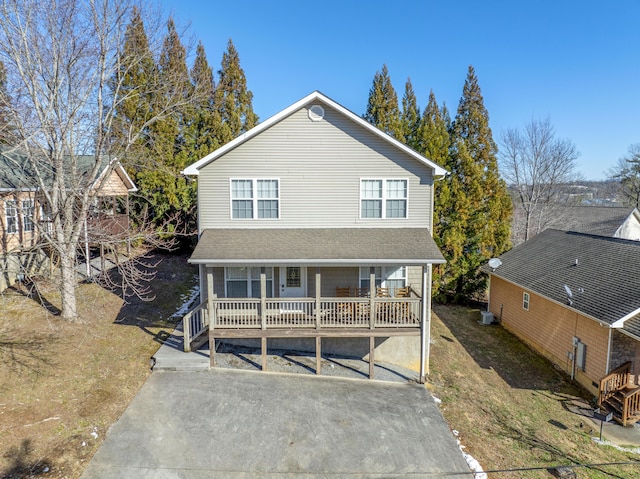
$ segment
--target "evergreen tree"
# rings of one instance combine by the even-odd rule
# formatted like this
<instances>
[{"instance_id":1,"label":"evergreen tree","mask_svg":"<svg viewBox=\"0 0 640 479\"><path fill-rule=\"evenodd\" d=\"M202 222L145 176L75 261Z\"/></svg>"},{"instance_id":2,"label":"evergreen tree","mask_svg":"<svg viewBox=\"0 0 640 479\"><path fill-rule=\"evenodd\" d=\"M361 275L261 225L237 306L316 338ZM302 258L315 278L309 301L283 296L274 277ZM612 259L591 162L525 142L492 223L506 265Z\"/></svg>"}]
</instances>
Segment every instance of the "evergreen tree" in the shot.
<instances>
[{"instance_id":1,"label":"evergreen tree","mask_svg":"<svg viewBox=\"0 0 640 479\"><path fill-rule=\"evenodd\" d=\"M384 64L381 72L376 72L373 80L373 84L370 90L366 112L363 118L386 133L402 141L404 140L403 135L397 96L391 82L386 64Z\"/></svg>"},{"instance_id":2,"label":"evergreen tree","mask_svg":"<svg viewBox=\"0 0 640 479\"><path fill-rule=\"evenodd\" d=\"M202 158L219 147L218 141L220 134L220 127L221 123L220 116L215 104L215 84L212 70L208 63L203 45L199 42L196 52L196 56L193 67L191 71L191 79L197 94L198 101L194 105L195 110L194 119L192 126L193 150L196 158Z\"/></svg>"},{"instance_id":3,"label":"evergreen tree","mask_svg":"<svg viewBox=\"0 0 640 479\"><path fill-rule=\"evenodd\" d=\"M193 122L194 110L189 99L193 98L191 83L186 62L186 51L177 32L174 21L170 18L167 24L167 33L165 37L158 65L158 78L165 88L153 97L152 107L156 112L162 111L163 105L170 104L175 105L170 114L164 115L162 120L153 123L150 128L150 137L148 153L148 163L138 171L135 180L144 197L144 202L151 207L152 218L159 223L170 217L175 217L182 227L194 225L195 186L180 175L180 171L190 163L196 160L193 150L193 140L188 134L189 126Z\"/></svg>"},{"instance_id":4,"label":"evergreen tree","mask_svg":"<svg viewBox=\"0 0 640 479\"><path fill-rule=\"evenodd\" d=\"M150 48L140 10L134 6L131 20L126 29L124 45L118 58L118 66L115 78L112 79L111 89L120 93L115 105L114 129L111 135L114 149L119 150L120 144L128 150L123 152L118 156L134 177L141 166L140 161L148 156L147 150L150 139L150 132L147 124L154 115L152 104L156 91L156 77L157 69Z\"/></svg>"},{"instance_id":5,"label":"evergreen tree","mask_svg":"<svg viewBox=\"0 0 640 479\"><path fill-rule=\"evenodd\" d=\"M445 223L442 228L442 243L447 249L448 263L442 275L441 294L451 300L458 301L469 298L483 291L486 280L477 269L489 259L506 251L510 246L509 236L512 206L506 185L498 174L497 150L489 124L489 118L474 69L470 65L455 119L451 129L452 147L449 168L451 173L450 188L451 199L445 214Z\"/></svg>"},{"instance_id":6,"label":"evergreen tree","mask_svg":"<svg viewBox=\"0 0 640 479\"><path fill-rule=\"evenodd\" d=\"M451 141L449 133L450 123L449 115L445 106L439 109L435 95L431 90L428 103L422 115L416 140L416 149L426 157L448 170L451 168L450 153ZM453 238L447 238L448 243L443 239L452 220L451 215L456 213L451 207L452 201L451 186L452 176L450 175L434 183L434 216L433 235L436 242L450 264L453 259L454 251L461 248L453 243ZM439 266L433 270L433 290L434 296L439 297L440 292L442 269L447 266Z\"/></svg>"},{"instance_id":7,"label":"evergreen tree","mask_svg":"<svg viewBox=\"0 0 640 479\"><path fill-rule=\"evenodd\" d=\"M223 55L219 73L219 80L216 89L215 103L217 107L221 123L220 133L217 140L220 146L227 143L257 125L258 117L253 111L252 103L253 95L251 91L247 89L245 74L240 65L239 55L231 39L228 40L227 50Z\"/></svg>"},{"instance_id":8,"label":"evergreen tree","mask_svg":"<svg viewBox=\"0 0 640 479\"><path fill-rule=\"evenodd\" d=\"M412 85L410 78L408 78L405 86L405 90L402 101L402 112L400 118L402 130L402 141L408 146L417 150L419 146L420 110L417 104L417 100Z\"/></svg>"}]
</instances>

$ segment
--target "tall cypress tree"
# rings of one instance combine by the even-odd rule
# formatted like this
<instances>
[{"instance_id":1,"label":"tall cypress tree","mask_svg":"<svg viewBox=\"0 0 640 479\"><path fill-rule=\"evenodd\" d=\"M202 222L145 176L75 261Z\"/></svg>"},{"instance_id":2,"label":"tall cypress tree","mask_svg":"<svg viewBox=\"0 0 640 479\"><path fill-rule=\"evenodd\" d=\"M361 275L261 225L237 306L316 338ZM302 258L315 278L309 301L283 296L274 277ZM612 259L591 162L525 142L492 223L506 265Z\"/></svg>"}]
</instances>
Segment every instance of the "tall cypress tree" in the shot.
<instances>
[{"instance_id":1,"label":"tall cypress tree","mask_svg":"<svg viewBox=\"0 0 640 479\"><path fill-rule=\"evenodd\" d=\"M419 146L419 131L421 119L420 116L420 110L417 104L417 100L415 94L410 78L408 78L405 85L405 90L402 101L402 112L400 116L400 121L402 129L402 141L408 146L417 150Z\"/></svg>"},{"instance_id":2,"label":"tall cypress tree","mask_svg":"<svg viewBox=\"0 0 640 479\"><path fill-rule=\"evenodd\" d=\"M363 118L386 133L402 141L404 140L403 135L397 96L391 82L386 64L384 64L381 72L377 72L374 76L373 83L369 93L367 108Z\"/></svg>"},{"instance_id":3,"label":"tall cypress tree","mask_svg":"<svg viewBox=\"0 0 640 479\"><path fill-rule=\"evenodd\" d=\"M195 60L191 72L191 79L197 94L197 100L193 106L195 110L193 123L190 125L193 142L193 150L196 157L201 158L219 147L218 139L220 134L220 127L221 123L220 116L215 104L215 84L212 70L208 63L204 47L200 41L197 47Z\"/></svg>"},{"instance_id":4,"label":"tall cypress tree","mask_svg":"<svg viewBox=\"0 0 640 479\"><path fill-rule=\"evenodd\" d=\"M216 88L216 104L221 122L220 134L218 138L219 145L225 144L257 125L259 117L254 113L252 105L253 94L247 87L245 74L240 65L239 55L231 39L229 39L226 52L223 54L218 84Z\"/></svg>"},{"instance_id":5,"label":"tall cypress tree","mask_svg":"<svg viewBox=\"0 0 640 479\"><path fill-rule=\"evenodd\" d=\"M451 249L451 263L443 276L445 296L456 301L471 297L485 289L485 279L477 269L488 260L504 252L510 247L509 235L512 207L506 185L498 174L497 149L489 124L489 118L474 69L470 65L455 119L451 129L452 144L450 169L451 173L451 201L446 219L451 225L443 229L442 243Z\"/></svg>"},{"instance_id":6,"label":"tall cypress tree","mask_svg":"<svg viewBox=\"0 0 640 479\"><path fill-rule=\"evenodd\" d=\"M431 90L428 103L422 115L416 140L416 149L426 157L448 170L452 167L450 153L451 141L449 133L450 123L449 115L445 106L439 109L435 95ZM447 231L451 229L454 211L451 207L452 202L451 183L452 178L450 175L434 183L434 215L433 236L448 262L446 265L435 268L433 272L434 296L439 297L442 284L441 280L444 268L450 267L454 260L454 251L459 250L452 238L448 238L446 243L443 238L448 235Z\"/></svg>"}]
</instances>

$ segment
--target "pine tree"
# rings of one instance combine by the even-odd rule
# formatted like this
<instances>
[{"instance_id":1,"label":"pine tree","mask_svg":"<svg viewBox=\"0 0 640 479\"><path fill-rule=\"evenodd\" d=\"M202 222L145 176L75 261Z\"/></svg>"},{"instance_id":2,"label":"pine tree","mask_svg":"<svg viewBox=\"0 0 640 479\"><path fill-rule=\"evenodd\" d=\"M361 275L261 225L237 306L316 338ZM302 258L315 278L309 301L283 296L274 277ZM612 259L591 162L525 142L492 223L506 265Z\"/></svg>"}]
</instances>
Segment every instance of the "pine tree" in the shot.
<instances>
[{"instance_id":1,"label":"pine tree","mask_svg":"<svg viewBox=\"0 0 640 479\"><path fill-rule=\"evenodd\" d=\"M251 91L247 89L245 73L241 67L239 55L231 39L229 39L226 52L223 54L218 84L216 88L216 104L221 122L220 134L217 139L220 146L227 143L257 125L258 117L253 111L252 103L253 95Z\"/></svg>"},{"instance_id":2,"label":"pine tree","mask_svg":"<svg viewBox=\"0 0 640 479\"><path fill-rule=\"evenodd\" d=\"M504 252L510 247L509 235L512 207L506 185L498 174L497 150L489 124L489 118L474 69L470 65L455 119L451 129L452 144L450 169L451 175L451 198L446 217L448 224L443 228L441 241L449 250L449 262L442 277L443 284L442 293L454 301L467 299L483 291L486 281L478 270L487 260Z\"/></svg>"},{"instance_id":3,"label":"pine tree","mask_svg":"<svg viewBox=\"0 0 640 479\"><path fill-rule=\"evenodd\" d=\"M119 92L120 97L116 103L115 108L116 112L112 138L116 150L119 144L126 145L127 151L124 151L118 156L133 176L141 166L140 161L147 156L147 150L150 139L150 130L146 125L154 115L152 104L155 93L157 70L150 48L140 10L134 6L131 20L126 29L125 40L121 54L118 59L118 66L116 77L112 79L112 89Z\"/></svg>"},{"instance_id":4,"label":"pine tree","mask_svg":"<svg viewBox=\"0 0 640 479\"><path fill-rule=\"evenodd\" d=\"M199 42L196 52L196 56L193 67L191 71L191 79L197 94L198 101L193 105L195 109L194 122L191 126L191 134L193 138L193 150L196 158L202 158L219 147L218 138L220 134L220 130L221 122L219 112L216 108L215 101L215 84L212 70L208 63L203 45Z\"/></svg>"},{"instance_id":5,"label":"pine tree","mask_svg":"<svg viewBox=\"0 0 640 479\"><path fill-rule=\"evenodd\" d=\"M402 141L408 146L414 149L418 149L419 145L419 130L421 121L420 112L410 78L408 78L405 86L405 90L402 101L402 112L400 118L402 130Z\"/></svg>"},{"instance_id":6,"label":"pine tree","mask_svg":"<svg viewBox=\"0 0 640 479\"><path fill-rule=\"evenodd\" d=\"M363 116L363 118L386 133L402 141L404 140L403 135L397 96L391 82L386 64L384 64L381 72L378 72L374 75L373 84L370 90L366 112Z\"/></svg>"}]
</instances>

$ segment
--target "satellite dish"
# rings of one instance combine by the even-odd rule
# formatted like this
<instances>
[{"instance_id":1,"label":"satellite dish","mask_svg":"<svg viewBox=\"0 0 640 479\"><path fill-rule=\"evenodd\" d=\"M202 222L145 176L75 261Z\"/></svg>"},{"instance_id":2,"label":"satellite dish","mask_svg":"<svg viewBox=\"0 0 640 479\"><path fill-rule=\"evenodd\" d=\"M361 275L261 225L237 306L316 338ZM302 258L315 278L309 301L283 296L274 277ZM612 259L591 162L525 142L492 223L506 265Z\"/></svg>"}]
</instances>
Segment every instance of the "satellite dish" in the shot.
<instances>
[{"instance_id":1,"label":"satellite dish","mask_svg":"<svg viewBox=\"0 0 640 479\"><path fill-rule=\"evenodd\" d=\"M564 287L565 290L568 297L568 298L572 298L573 296L572 292L568 285L565 284Z\"/></svg>"},{"instance_id":2,"label":"satellite dish","mask_svg":"<svg viewBox=\"0 0 640 479\"><path fill-rule=\"evenodd\" d=\"M502 263L500 259L498 258L493 258L488 261L489 266L495 271L498 267L502 265Z\"/></svg>"}]
</instances>

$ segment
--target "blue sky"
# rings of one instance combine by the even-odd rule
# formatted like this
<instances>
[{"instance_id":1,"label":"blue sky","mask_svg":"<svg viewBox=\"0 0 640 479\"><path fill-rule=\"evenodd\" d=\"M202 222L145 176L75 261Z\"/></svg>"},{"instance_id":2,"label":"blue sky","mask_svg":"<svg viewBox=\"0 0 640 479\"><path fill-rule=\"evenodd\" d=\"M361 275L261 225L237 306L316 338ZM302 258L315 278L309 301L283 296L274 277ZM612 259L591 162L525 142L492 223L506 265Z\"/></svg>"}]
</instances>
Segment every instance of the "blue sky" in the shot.
<instances>
[{"instance_id":1,"label":"blue sky","mask_svg":"<svg viewBox=\"0 0 640 479\"><path fill-rule=\"evenodd\" d=\"M430 89L455 115L469 64L475 67L496 141L506 128L521 128L529 120L549 117L558 137L573 140L581 154L577 169L587 179L601 179L633 143L640 143L640 3L636 0L575 0L499 1L366 0L278 1L161 0L162 7L182 25L189 24L192 37L203 42L210 65L217 70L229 37L234 41L254 99L253 108L262 121L317 89L360 116L365 110L373 76L386 64L395 89L401 99L406 80L410 76L421 109L427 104Z\"/></svg>"}]
</instances>

